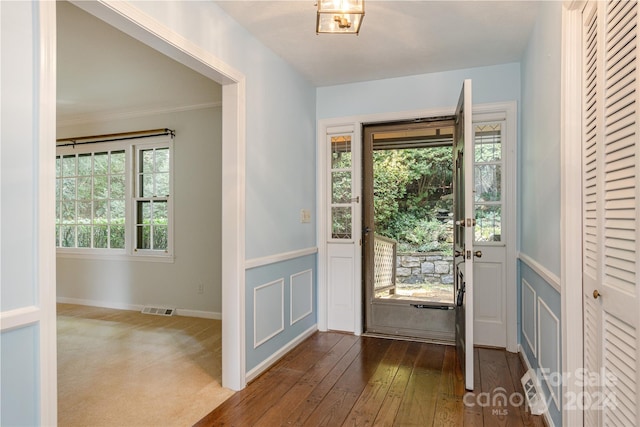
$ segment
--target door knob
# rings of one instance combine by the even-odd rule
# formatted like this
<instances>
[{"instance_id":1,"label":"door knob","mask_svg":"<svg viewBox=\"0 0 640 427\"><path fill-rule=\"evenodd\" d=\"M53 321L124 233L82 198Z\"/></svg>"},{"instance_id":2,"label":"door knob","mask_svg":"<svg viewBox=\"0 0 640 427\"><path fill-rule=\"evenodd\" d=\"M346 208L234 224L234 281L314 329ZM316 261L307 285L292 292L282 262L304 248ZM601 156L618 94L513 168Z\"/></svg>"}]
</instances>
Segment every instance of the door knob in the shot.
<instances>
[{"instance_id":1,"label":"door knob","mask_svg":"<svg viewBox=\"0 0 640 427\"><path fill-rule=\"evenodd\" d=\"M454 253L454 257L458 257L463 256L463 251L457 250L455 250Z\"/></svg>"},{"instance_id":2,"label":"door knob","mask_svg":"<svg viewBox=\"0 0 640 427\"><path fill-rule=\"evenodd\" d=\"M482 251L478 250L474 252L475 257L480 258L482 257Z\"/></svg>"},{"instance_id":3,"label":"door knob","mask_svg":"<svg viewBox=\"0 0 640 427\"><path fill-rule=\"evenodd\" d=\"M593 298L596 299L601 296L601 295L598 290L594 290L593 293Z\"/></svg>"}]
</instances>

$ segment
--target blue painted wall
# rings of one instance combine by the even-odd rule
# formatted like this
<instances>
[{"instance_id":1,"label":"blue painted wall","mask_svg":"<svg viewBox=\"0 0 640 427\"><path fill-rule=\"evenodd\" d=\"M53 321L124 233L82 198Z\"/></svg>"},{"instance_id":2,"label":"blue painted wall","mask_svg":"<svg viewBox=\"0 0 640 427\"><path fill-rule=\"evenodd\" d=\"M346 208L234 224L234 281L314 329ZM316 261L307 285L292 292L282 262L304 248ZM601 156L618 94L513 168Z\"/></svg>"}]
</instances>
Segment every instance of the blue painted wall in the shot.
<instances>
[{"instance_id":1,"label":"blue painted wall","mask_svg":"<svg viewBox=\"0 0 640 427\"><path fill-rule=\"evenodd\" d=\"M246 325L246 371L250 371L297 337L317 323L316 303L317 299L316 284L316 254L246 270L246 285L247 289L245 301ZM312 288L311 301L312 313L299 320L291 326L291 276L311 269ZM255 313L254 308L261 312L261 320L265 323L277 324L283 318L283 330L256 347L254 337L256 331L254 327ZM254 289L281 280L284 286L284 302L281 313L278 301L254 300ZM271 299L279 298L270 292L266 295ZM277 284L273 287L278 288Z\"/></svg>"},{"instance_id":2,"label":"blue painted wall","mask_svg":"<svg viewBox=\"0 0 640 427\"><path fill-rule=\"evenodd\" d=\"M520 149L520 192L521 197L520 222L521 250L555 274L560 276L560 126L561 20L562 2L542 2L538 19L525 55L522 62L522 137Z\"/></svg>"},{"instance_id":3,"label":"blue painted wall","mask_svg":"<svg viewBox=\"0 0 640 427\"><path fill-rule=\"evenodd\" d=\"M263 45L212 2L142 2L134 3L140 9L244 74L246 79L246 259L252 259L315 246L315 222L300 224L300 210L304 208L315 213L315 119L316 99L315 88L277 55Z\"/></svg>"},{"instance_id":4,"label":"blue painted wall","mask_svg":"<svg viewBox=\"0 0 640 427\"><path fill-rule=\"evenodd\" d=\"M463 81L469 78L473 80L473 104L506 101L520 100L520 64L515 62L507 64L450 71L342 85L317 88L317 118L322 119L355 115L362 115L379 113L456 107Z\"/></svg>"},{"instance_id":5,"label":"blue painted wall","mask_svg":"<svg viewBox=\"0 0 640 427\"><path fill-rule=\"evenodd\" d=\"M315 217L308 223L300 223L300 209L306 209L315 213L316 186L315 181L316 149L315 142L316 92L314 87L277 55L263 45L212 2L143 2L134 3L144 12L214 55L243 74L246 79L246 260L252 260L316 246ZM315 291L316 255L252 269L246 272L246 366L249 371L279 350L316 322ZM285 295L288 294L289 276L307 268L313 268L314 303L312 315L298 322L254 349L253 338L253 288L280 278L285 278ZM274 306L271 314L268 307L266 315L281 315Z\"/></svg>"},{"instance_id":6,"label":"blue painted wall","mask_svg":"<svg viewBox=\"0 0 640 427\"><path fill-rule=\"evenodd\" d=\"M561 303L560 292L539 274L540 268L548 273L546 277L560 275L560 220L561 216L560 193L560 131L561 44L562 2L541 2L538 17L522 62L522 102L521 137L519 149L519 207L518 212L519 250L535 263L534 267L520 261L518 272L518 321L519 341L527 358L535 370L542 367L551 371L547 377L539 376L548 398L553 387L558 401L550 400L549 413L555 425L562 425L560 388L556 387L558 375L562 371L561 336Z\"/></svg>"}]
</instances>

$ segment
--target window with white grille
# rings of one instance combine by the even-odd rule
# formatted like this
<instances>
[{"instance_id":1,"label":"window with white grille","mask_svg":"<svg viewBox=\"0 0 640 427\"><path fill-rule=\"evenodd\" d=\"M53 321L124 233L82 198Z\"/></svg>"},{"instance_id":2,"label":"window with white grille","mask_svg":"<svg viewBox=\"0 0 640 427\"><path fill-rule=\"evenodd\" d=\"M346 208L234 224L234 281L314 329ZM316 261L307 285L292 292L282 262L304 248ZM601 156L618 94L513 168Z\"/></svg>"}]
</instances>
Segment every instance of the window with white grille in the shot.
<instances>
[{"instance_id":1,"label":"window with white grille","mask_svg":"<svg viewBox=\"0 0 640 427\"><path fill-rule=\"evenodd\" d=\"M58 147L56 159L56 244L59 254L87 256L123 256L133 255L168 256L172 254L172 138L161 136L141 145L134 139L116 142L83 144Z\"/></svg>"}]
</instances>

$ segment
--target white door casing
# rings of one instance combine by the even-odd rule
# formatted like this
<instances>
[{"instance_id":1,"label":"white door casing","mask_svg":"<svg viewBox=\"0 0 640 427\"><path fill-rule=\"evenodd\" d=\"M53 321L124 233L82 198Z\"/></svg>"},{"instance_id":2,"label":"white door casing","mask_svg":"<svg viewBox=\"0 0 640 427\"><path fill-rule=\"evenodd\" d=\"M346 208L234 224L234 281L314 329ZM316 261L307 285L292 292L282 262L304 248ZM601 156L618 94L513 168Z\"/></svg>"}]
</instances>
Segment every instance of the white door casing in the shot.
<instances>
[{"instance_id":1,"label":"white door casing","mask_svg":"<svg viewBox=\"0 0 640 427\"><path fill-rule=\"evenodd\" d=\"M480 140L477 134L489 127L500 136L491 138L491 145L500 144L500 154L489 156L493 159L489 163L479 160L486 160L485 156L476 159L476 166L499 169L500 187L499 198L495 197L489 202L495 207L500 207L501 214L499 239L483 241L477 237L474 244L475 250L480 250L483 256L475 259L474 266L475 293L474 308L475 315L474 328L474 343L478 345L506 348L514 353L518 348L508 341L510 326L506 318L514 318L506 312L513 308L506 303L510 300L511 287L506 284L515 282L515 267L507 262L511 254L515 253L515 223L513 219L516 201L516 146L515 125L511 118L515 115L515 105L511 105L506 111L490 113L480 113L474 108L474 145L478 145ZM476 194L477 203L487 203ZM479 218L476 233L482 225ZM478 150L474 148L474 156L478 156ZM479 178L476 170L476 186Z\"/></svg>"},{"instance_id":2,"label":"white door casing","mask_svg":"<svg viewBox=\"0 0 640 427\"><path fill-rule=\"evenodd\" d=\"M417 117L438 117L453 116L455 107L441 109L419 110L395 113L386 113L328 119L318 121L317 150L317 176L318 260L318 326L320 330L328 331L329 318L335 315L329 308L328 296L330 286L329 256L336 258L333 252L330 256L328 240L330 221L328 206L329 194L331 187L329 176L330 145L326 136L342 132L354 132L354 138L360 138L359 130L363 124L411 120ZM517 351L517 325L516 248L515 214L516 199L515 178L511 183L507 182L503 190L505 215L503 217L504 240L506 257L505 269L506 287L505 292L506 306L503 311L506 318L506 348L512 352ZM517 111L515 101L473 105L473 118L479 122L505 121L504 144L505 155L504 176L516 177L516 140L517 136L516 117ZM353 253L355 270L352 281L348 282L342 277L341 292L350 294L344 286L350 287L353 291L352 307L354 322L354 333L358 334L362 333L362 322L361 251L358 243L349 254ZM361 169L359 154L354 154L354 174ZM359 243L361 236L360 227L356 226L353 231L353 240ZM356 197L361 196L356 190L352 196ZM358 215L361 209L356 209L353 215ZM346 253L343 248L340 258ZM340 259L343 268L345 260Z\"/></svg>"},{"instance_id":3,"label":"white door casing","mask_svg":"<svg viewBox=\"0 0 640 427\"><path fill-rule=\"evenodd\" d=\"M318 206L328 219L324 227L319 227L322 233L319 238L320 246L326 248L326 269L318 268L327 274L327 284L326 293L319 291L319 302L323 297L326 302L328 315L325 329L351 332L361 334L362 323L357 306L362 297L361 288L353 285L360 282L361 269L357 265L361 231L359 227L361 214L360 205L361 196L359 186L355 184L359 182L360 172L356 167L359 163L356 159L360 157L360 132L352 125L328 127L323 136L325 147L318 155L323 157L328 173L326 197ZM345 183L344 177L349 177L349 194L344 194L344 188L338 186L337 182ZM336 156L348 157L348 161L339 161ZM336 177L336 187L334 190L334 177Z\"/></svg>"}]
</instances>

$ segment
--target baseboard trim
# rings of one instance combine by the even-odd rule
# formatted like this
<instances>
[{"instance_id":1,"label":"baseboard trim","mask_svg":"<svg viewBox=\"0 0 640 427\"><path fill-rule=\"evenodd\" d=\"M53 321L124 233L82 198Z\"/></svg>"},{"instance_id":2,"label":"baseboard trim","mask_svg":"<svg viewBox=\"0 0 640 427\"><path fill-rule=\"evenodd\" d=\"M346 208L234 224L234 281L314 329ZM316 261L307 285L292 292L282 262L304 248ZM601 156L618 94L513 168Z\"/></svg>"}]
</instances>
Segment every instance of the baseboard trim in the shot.
<instances>
[{"instance_id":1,"label":"baseboard trim","mask_svg":"<svg viewBox=\"0 0 640 427\"><path fill-rule=\"evenodd\" d=\"M185 309L176 308L176 315L180 316L189 317L205 318L207 319L222 320L222 313L218 312L213 312L197 310Z\"/></svg>"},{"instance_id":2,"label":"baseboard trim","mask_svg":"<svg viewBox=\"0 0 640 427\"><path fill-rule=\"evenodd\" d=\"M59 303L63 303L80 305L97 307L113 309L135 311L141 311L144 305L109 302L94 300L81 299L64 297L58 297L56 301ZM185 309L176 308L176 315L186 317L191 317L221 320L222 318L222 314L218 312L213 312L197 310Z\"/></svg>"},{"instance_id":3,"label":"baseboard trim","mask_svg":"<svg viewBox=\"0 0 640 427\"><path fill-rule=\"evenodd\" d=\"M280 349L275 353L248 372L246 374L246 379L247 383L255 379L256 378L274 364L295 347L301 343L306 339L319 330L316 323L309 328Z\"/></svg>"},{"instance_id":4,"label":"baseboard trim","mask_svg":"<svg viewBox=\"0 0 640 427\"><path fill-rule=\"evenodd\" d=\"M521 344L518 344L518 353L522 362L525 366L526 371L533 368L529 361L528 358L524 352ZM544 424L548 427L555 427L555 425L549 414L548 408L547 411L543 413L543 420ZM541 384L540 378L537 379Z\"/></svg>"}]
</instances>

